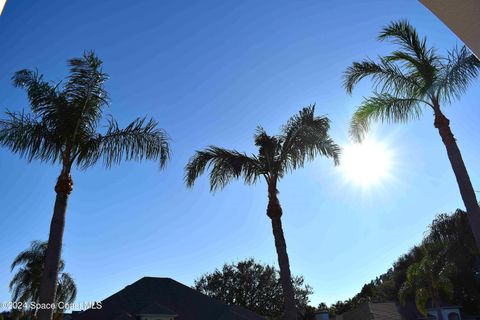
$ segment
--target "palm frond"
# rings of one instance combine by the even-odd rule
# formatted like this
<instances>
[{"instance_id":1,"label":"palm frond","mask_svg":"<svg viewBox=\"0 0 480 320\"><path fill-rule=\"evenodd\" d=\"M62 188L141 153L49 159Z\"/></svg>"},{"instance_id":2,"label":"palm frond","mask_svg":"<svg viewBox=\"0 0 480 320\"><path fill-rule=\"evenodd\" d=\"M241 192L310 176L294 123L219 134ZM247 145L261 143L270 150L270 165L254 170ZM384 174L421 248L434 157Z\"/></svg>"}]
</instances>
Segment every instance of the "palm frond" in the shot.
<instances>
[{"instance_id":1,"label":"palm frond","mask_svg":"<svg viewBox=\"0 0 480 320\"><path fill-rule=\"evenodd\" d=\"M376 93L375 95L364 100L353 115L350 126L350 134L353 139L357 141L362 141L370 126L370 122L379 120L383 122L406 122L412 119L416 119L421 115L422 110L419 104L421 101L414 98L400 98L387 94L382 94Z\"/></svg>"},{"instance_id":2,"label":"palm frond","mask_svg":"<svg viewBox=\"0 0 480 320\"><path fill-rule=\"evenodd\" d=\"M281 170L278 155L281 149L281 145L278 137L267 134L263 127L257 125L256 131L254 135L254 140L255 144L259 149L258 154L258 158L259 162L264 164L266 171L277 174L277 175L281 176Z\"/></svg>"},{"instance_id":3,"label":"palm frond","mask_svg":"<svg viewBox=\"0 0 480 320\"><path fill-rule=\"evenodd\" d=\"M55 163L59 158L60 151L57 144L57 138L54 133L50 131L46 124L25 113L18 113L6 111L7 119L0 119L0 145L8 148L14 153L26 158L30 161L37 159L42 161Z\"/></svg>"},{"instance_id":4,"label":"palm frond","mask_svg":"<svg viewBox=\"0 0 480 320\"><path fill-rule=\"evenodd\" d=\"M448 53L447 62L438 78L438 81L435 83L437 92L441 99L449 103L455 99L460 99L460 96L465 93L470 83L476 78L477 78L480 72L480 61L464 46L460 49L456 48Z\"/></svg>"},{"instance_id":5,"label":"palm frond","mask_svg":"<svg viewBox=\"0 0 480 320\"><path fill-rule=\"evenodd\" d=\"M43 76L36 71L24 69L23 70L17 71L12 78L13 85L16 87L20 87L26 89L31 108L34 113L43 117L48 117L53 112L56 107L56 103L59 98L57 90L58 85L52 86L52 84L43 80Z\"/></svg>"},{"instance_id":6,"label":"palm frond","mask_svg":"<svg viewBox=\"0 0 480 320\"><path fill-rule=\"evenodd\" d=\"M399 21L393 22L388 26L383 28L378 38L380 40L391 40L403 49L395 52L385 58L388 61L396 61L401 62L405 66L412 71L415 70L417 74L423 81L422 88L426 89L431 87L435 80L439 69L441 66L440 58L436 54L435 47L427 48L425 37L420 39L414 27L406 20Z\"/></svg>"},{"instance_id":7,"label":"palm frond","mask_svg":"<svg viewBox=\"0 0 480 320\"><path fill-rule=\"evenodd\" d=\"M386 59L382 59L377 63L370 59L367 59L360 62L355 62L345 70L343 77L344 78L343 85L348 93L352 93L354 86L366 77L371 77L373 81L374 89L380 92L389 92L394 95L419 92L421 88L416 78L410 74L406 74L396 65Z\"/></svg>"},{"instance_id":8,"label":"palm frond","mask_svg":"<svg viewBox=\"0 0 480 320\"><path fill-rule=\"evenodd\" d=\"M15 258L11 265L11 272L16 267L20 265L32 263L30 262L34 261L43 261L46 250L47 243L39 240L34 240L36 241L32 241L29 248L19 253Z\"/></svg>"},{"instance_id":9,"label":"palm frond","mask_svg":"<svg viewBox=\"0 0 480 320\"><path fill-rule=\"evenodd\" d=\"M102 115L102 110L104 106L108 105L109 99L106 91L104 87L104 82L108 79L108 75L102 71L102 61L92 52L85 52L83 57L70 59L68 63L70 66L70 73L64 89L65 94L68 100L73 107L72 114L74 112L78 127L87 126L93 130L96 126Z\"/></svg>"},{"instance_id":10,"label":"palm frond","mask_svg":"<svg viewBox=\"0 0 480 320\"><path fill-rule=\"evenodd\" d=\"M197 152L190 160L185 168L186 172L185 179L187 186L192 187L195 181L206 169L210 169L210 187L212 191L221 189L227 185L231 180L243 177L245 183L252 184L256 182L259 177L263 174L260 162L254 157L250 157L243 153L233 150L228 150L214 146L210 146L203 150Z\"/></svg>"},{"instance_id":11,"label":"palm frond","mask_svg":"<svg viewBox=\"0 0 480 320\"><path fill-rule=\"evenodd\" d=\"M56 298L59 303L61 301L66 303L70 303L74 302L77 294L77 288L75 283L73 279L69 273L62 273L58 280L58 282L57 293Z\"/></svg>"},{"instance_id":12,"label":"palm frond","mask_svg":"<svg viewBox=\"0 0 480 320\"><path fill-rule=\"evenodd\" d=\"M109 126L107 131L104 135L98 134L92 137L85 142L79 145L78 151L77 164L84 169L93 165L102 157L105 167L110 167L114 164L119 164L122 160L131 161L139 161L145 159L159 161L160 168L164 168L170 156L169 137L165 131L157 127L158 123L152 119L138 118L123 129L119 128L118 124L113 118L109 120Z\"/></svg>"},{"instance_id":13,"label":"palm frond","mask_svg":"<svg viewBox=\"0 0 480 320\"><path fill-rule=\"evenodd\" d=\"M388 40L392 40L396 44L400 45L404 50L422 60L426 58L428 51L426 45L426 39L424 38L421 39L415 29L408 21L404 20L400 20L391 23L387 26L383 28L378 37L379 41Z\"/></svg>"},{"instance_id":14,"label":"palm frond","mask_svg":"<svg viewBox=\"0 0 480 320\"><path fill-rule=\"evenodd\" d=\"M415 293L415 303L417 308L423 316L427 317L427 312L426 305L431 296L428 289L424 288L418 288Z\"/></svg>"},{"instance_id":15,"label":"palm frond","mask_svg":"<svg viewBox=\"0 0 480 320\"><path fill-rule=\"evenodd\" d=\"M315 105L304 108L297 114L290 118L286 125L282 128L280 138L282 142L282 149L280 153L280 159L287 170L293 170L299 167L303 167L306 161L311 161L320 154L333 159L335 164L339 164L340 147L334 143L333 139L329 136L328 132L330 128L330 121L326 116L318 117L314 115L315 109Z\"/></svg>"}]
</instances>

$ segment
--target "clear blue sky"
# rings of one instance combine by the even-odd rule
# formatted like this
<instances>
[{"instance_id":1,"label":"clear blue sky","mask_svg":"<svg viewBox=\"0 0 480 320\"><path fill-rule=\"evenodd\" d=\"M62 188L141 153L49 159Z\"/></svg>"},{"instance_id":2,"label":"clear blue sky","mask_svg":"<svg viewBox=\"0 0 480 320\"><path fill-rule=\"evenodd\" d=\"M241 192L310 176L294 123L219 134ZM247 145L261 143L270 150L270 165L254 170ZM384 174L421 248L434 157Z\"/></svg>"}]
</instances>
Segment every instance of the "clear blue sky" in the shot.
<instances>
[{"instance_id":1,"label":"clear blue sky","mask_svg":"<svg viewBox=\"0 0 480 320\"><path fill-rule=\"evenodd\" d=\"M73 172L74 189L69 203L63 253L67 271L73 275L78 286L78 301L101 300L144 276L171 277L190 286L198 276L229 262L250 257L276 265L276 257L270 223L265 213L267 199L265 184L249 187L239 182L231 184L222 192L211 195L204 176L192 190L185 189L182 169L195 150L210 144L254 152L252 137L256 125L261 124L272 133L303 106L317 102L317 114L328 114L332 121L332 136L342 145L348 143L348 121L355 107L371 90L366 81L349 97L341 87L341 74L352 61L387 52L392 47L375 41L381 27L396 19L407 18L441 50L462 44L444 25L417 1L300 1L26 1L10 0L0 18L0 108L18 111L28 107L24 91L12 87L10 78L15 71L24 68L38 68L48 79L61 80L66 74L66 59L80 55L84 50L93 49L104 61L104 69L112 76L107 86L112 100L110 111L123 125L138 116L154 116L172 137L173 156L167 170L160 172L156 163L127 163L107 171L99 166L84 172ZM374 132L378 140L385 140L394 153L393 180L365 193L356 186L345 183L341 174L328 160L320 159L286 177L278 186L284 210L284 225L292 272L303 276L313 288L312 305L346 299L359 291L362 285L387 270L398 257L419 241L435 214L463 207L442 143L434 128L432 115L427 110L422 120L399 126L379 125ZM0 302L9 300L10 264L16 254L27 247L32 240L46 239L54 201L53 189L59 168L36 162L30 164L5 149L0 149L1 222L0 241ZM475 186L480 189L479 110L480 95L477 82L464 98L446 109Z\"/></svg>"}]
</instances>

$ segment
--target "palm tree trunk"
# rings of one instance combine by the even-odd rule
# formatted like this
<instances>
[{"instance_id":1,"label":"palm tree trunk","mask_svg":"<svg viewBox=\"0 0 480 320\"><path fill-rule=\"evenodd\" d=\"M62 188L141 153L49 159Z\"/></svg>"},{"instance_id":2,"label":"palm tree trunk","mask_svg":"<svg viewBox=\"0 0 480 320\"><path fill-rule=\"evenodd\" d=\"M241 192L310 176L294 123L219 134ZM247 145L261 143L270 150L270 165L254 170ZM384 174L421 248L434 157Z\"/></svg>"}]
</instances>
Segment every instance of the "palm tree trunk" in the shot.
<instances>
[{"instance_id":1,"label":"palm tree trunk","mask_svg":"<svg viewBox=\"0 0 480 320\"><path fill-rule=\"evenodd\" d=\"M282 287L284 299L284 318L287 320L297 320L297 313L295 301L294 292L287 251L286 242L284 236L281 219L282 214L282 210L276 195L276 188L272 188L275 190L269 190L269 201L267 210L267 214L271 220L273 233L280 271L280 279Z\"/></svg>"},{"instance_id":2,"label":"palm tree trunk","mask_svg":"<svg viewBox=\"0 0 480 320\"><path fill-rule=\"evenodd\" d=\"M469 176L460 151L449 125L449 121L442 113L438 104L434 106L435 118L434 125L438 130L446 149L447 153L459 187L461 196L465 205L470 226L472 230L478 251L480 248L480 208L477 201L475 192Z\"/></svg>"},{"instance_id":3,"label":"palm tree trunk","mask_svg":"<svg viewBox=\"0 0 480 320\"><path fill-rule=\"evenodd\" d=\"M63 234L65 225L65 220L68 198L72 190L72 180L68 170L63 170L58 178L55 190L57 194L54 209L53 216L51 222L45 263L40 284L39 293L39 303L53 305L55 298L58 281L58 272L60 263L60 259L62 247ZM52 320L54 311L53 307L44 309L39 309L37 315L39 320Z\"/></svg>"}]
</instances>

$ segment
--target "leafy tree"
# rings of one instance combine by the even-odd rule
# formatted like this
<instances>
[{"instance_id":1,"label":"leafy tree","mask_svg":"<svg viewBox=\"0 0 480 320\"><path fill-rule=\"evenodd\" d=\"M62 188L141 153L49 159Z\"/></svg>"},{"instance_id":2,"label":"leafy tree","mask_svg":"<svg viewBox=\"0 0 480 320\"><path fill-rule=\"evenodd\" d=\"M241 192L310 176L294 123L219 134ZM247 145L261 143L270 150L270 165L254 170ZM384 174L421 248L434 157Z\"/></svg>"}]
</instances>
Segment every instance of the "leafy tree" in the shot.
<instances>
[{"instance_id":1,"label":"leafy tree","mask_svg":"<svg viewBox=\"0 0 480 320\"><path fill-rule=\"evenodd\" d=\"M225 264L221 270L215 270L214 272L205 274L195 281L195 289L202 293L231 305L239 305L270 319L281 319L283 316L283 308L284 298L278 271L272 266L256 262L253 258L230 264ZM304 313L312 311L308 307L309 295L313 293L311 287L305 284L303 277L300 276L296 277L292 277L296 306L299 311L300 316Z\"/></svg>"},{"instance_id":2,"label":"leafy tree","mask_svg":"<svg viewBox=\"0 0 480 320\"><path fill-rule=\"evenodd\" d=\"M17 268L16 272L9 285L10 290L12 294L12 301L20 302L24 305L28 305L33 302L39 303L39 289L42 272L45 263L47 247L47 242L33 241L28 249L17 255L11 265L11 271ZM74 281L68 273L62 272L65 265L62 259L60 262L59 271L60 275L57 288L56 302L72 303L75 299L77 291ZM54 317L56 319L62 319L62 310L58 310ZM30 310L26 309L22 312L28 313L32 316L35 316L35 310Z\"/></svg>"},{"instance_id":3,"label":"leafy tree","mask_svg":"<svg viewBox=\"0 0 480 320\"><path fill-rule=\"evenodd\" d=\"M453 272L454 265L447 262L440 256L433 256L428 249L424 246L424 257L418 262L416 262L409 266L405 283L403 284L398 293L400 302L404 304L413 290L417 309L427 318L427 302L431 302L432 307L436 309L439 320L443 320L441 309L442 296L446 296L450 299L453 295L453 284L450 278Z\"/></svg>"},{"instance_id":4,"label":"leafy tree","mask_svg":"<svg viewBox=\"0 0 480 320\"><path fill-rule=\"evenodd\" d=\"M318 305L317 309L321 311L326 310L330 309L329 308L327 304L323 302L322 302Z\"/></svg>"},{"instance_id":5,"label":"leafy tree","mask_svg":"<svg viewBox=\"0 0 480 320\"><path fill-rule=\"evenodd\" d=\"M314 115L315 107L311 106L303 109L283 126L279 135L268 135L262 127L258 127L254 136L255 144L258 148L258 154L249 156L238 151L225 149L216 146L212 146L197 152L190 160L186 167L186 182L189 187L193 186L196 179L208 168L210 172L210 183L211 191L221 189L234 179L243 178L245 183L251 185L263 178L267 184L269 200L267 210L267 215L271 220L280 271L280 276L285 299L285 318L291 320L297 319L297 311L295 307L294 290L291 277L289 262L281 220L282 210L278 197L277 182L288 172L304 166L307 161L311 161L318 156L324 156L334 159L334 163L338 165L340 149L329 136L330 123L328 117L318 117Z\"/></svg>"},{"instance_id":6,"label":"leafy tree","mask_svg":"<svg viewBox=\"0 0 480 320\"><path fill-rule=\"evenodd\" d=\"M461 305L465 312L475 314L480 313L480 280L478 276L480 269L477 260L478 253L466 213L460 209L452 214L439 214L430 225L422 243L418 246L414 246L408 253L401 256L388 271L364 286L361 291L352 298L344 302L340 301L329 308L331 312L343 313L357 307L363 301L381 302L397 300L399 291L407 280L408 270L412 265L421 263L426 251L430 257L438 257L436 264L450 269L448 276L453 286L453 293L451 297L445 296L452 304ZM415 299L414 290L405 291L406 299Z\"/></svg>"},{"instance_id":7,"label":"leafy tree","mask_svg":"<svg viewBox=\"0 0 480 320\"><path fill-rule=\"evenodd\" d=\"M352 117L350 132L355 139L361 140L369 128L371 122L376 120L401 123L420 117L425 108L434 114L434 127L437 128L444 145L459 187L462 198L468 213L469 220L478 248L480 248L480 210L471 181L455 138L450 128L449 119L443 114L441 106L450 103L455 99L459 99L465 92L470 84L479 74L480 61L464 47L450 51L446 57L439 55L434 47L427 47L426 39L419 37L415 29L406 20L392 23L383 29L378 38L380 41L389 40L398 46L397 50L388 55L382 57L376 62L370 59L356 62L345 71L344 84L347 92L351 93L355 85L365 77L372 77L374 85L374 92L372 96L364 100Z\"/></svg>"},{"instance_id":8,"label":"leafy tree","mask_svg":"<svg viewBox=\"0 0 480 320\"><path fill-rule=\"evenodd\" d=\"M26 70L18 71L13 77L14 86L26 89L32 113L6 112L7 119L0 120L0 144L30 161L37 160L52 164L60 164L61 170L55 187L56 197L53 215L50 227L45 268L40 282L39 299L40 303L54 303L57 284L67 203L73 184L71 173L72 165L84 170L103 160L103 164L107 167L120 163L122 159L139 161L144 159L158 160L162 169L169 158L169 147L167 135L163 130L157 128L157 121L138 118L122 130L113 118L108 119L108 130L104 133L96 132L109 101L104 85L108 77L102 70L102 61L91 52L85 54L80 58L69 59L70 73L64 83L54 83L44 81L43 76L34 71ZM50 320L52 316L52 309L39 310L39 320Z\"/></svg>"}]
</instances>

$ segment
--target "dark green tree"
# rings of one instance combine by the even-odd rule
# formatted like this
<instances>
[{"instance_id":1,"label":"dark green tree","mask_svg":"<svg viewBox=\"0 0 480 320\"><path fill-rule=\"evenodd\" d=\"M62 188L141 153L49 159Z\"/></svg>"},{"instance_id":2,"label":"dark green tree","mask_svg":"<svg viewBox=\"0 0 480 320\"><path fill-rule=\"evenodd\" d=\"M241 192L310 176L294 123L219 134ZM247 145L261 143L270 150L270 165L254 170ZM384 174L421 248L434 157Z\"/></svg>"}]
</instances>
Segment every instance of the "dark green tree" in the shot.
<instances>
[{"instance_id":1,"label":"dark green tree","mask_svg":"<svg viewBox=\"0 0 480 320\"><path fill-rule=\"evenodd\" d=\"M222 268L203 275L195 281L195 289L204 294L222 301L230 305L238 305L246 308L269 319L279 319L283 318L284 312L283 308L284 302L284 298L278 270L273 266L256 262L253 258L230 264L225 264ZM306 285L302 276L292 277L296 306L299 311L299 317L302 317L304 313L311 311L308 306L309 296L312 292L311 286Z\"/></svg>"},{"instance_id":2,"label":"dark green tree","mask_svg":"<svg viewBox=\"0 0 480 320\"><path fill-rule=\"evenodd\" d=\"M443 301L462 306L462 310L467 313L476 314L480 312L480 286L478 258L478 253L466 213L460 209L452 214L439 214L429 227L421 244L415 246L399 258L387 272L381 275L362 288L361 292L357 294L348 301L338 303L331 306L330 310L334 310L336 306L340 313L348 311L356 307L366 299L373 302L397 301L399 291L407 280L409 268L415 264L419 265L427 252L430 257L436 257L435 265L438 272L439 267L449 269L448 278L452 284L453 292L451 296L443 293ZM404 292L405 299L415 300L415 290L411 289Z\"/></svg>"},{"instance_id":3,"label":"dark green tree","mask_svg":"<svg viewBox=\"0 0 480 320\"><path fill-rule=\"evenodd\" d=\"M436 217L430 226L424 241L430 250L431 255L441 257L447 263L453 265L452 272L449 276L453 284L453 294L450 300L453 303L462 306L463 310L473 314L480 312L480 280L479 276L480 268L478 264L478 251L475 244L474 238L470 229L467 216L465 212L461 210L457 210L454 214L441 214Z\"/></svg>"},{"instance_id":4,"label":"dark green tree","mask_svg":"<svg viewBox=\"0 0 480 320\"><path fill-rule=\"evenodd\" d=\"M414 28L406 20L392 23L383 29L378 37L379 41L390 40L399 48L376 61L369 59L354 63L346 71L344 77L344 85L347 92L351 93L355 85L364 78L372 77L374 85L374 92L372 96L364 100L352 117L350 132L355 139L361 140L367 132L372 121L394 122L398 123L407 122L420 117L425 109L433 113L434 119L434 126L438 131L445 147L465 206L468 214L470 225L476 240L477 248L480 248L480 210L473 187L459 148L450 127L450 122L442 111L442 107L461 97L465 92L470 84L479 74L480 61L464 47L450 51L447 56L441 56L434 47L428 47L425 38L420 38Z\"/></svg>"},{"instance_id":5,"label":"dark green tree","mask_svg":"<svg viewBox=\"0 0 480 320\"><path fill-rule=\"evenodd\" d=\"M102 70L102 61L92 53L86 53L80 58L69 59L70 72L65 82L53 83L45 81L42 76L35 71L27 70L18 71L13 77L13 84L26 90L30 104L31 113L21 112L6 112L7 118L0 120L0 145L25 158L29 161L38 160L51 164L60 164L61 170L55 188L56 198L50 229L45 267L40 283L39 303L54 303L57 284L57 278L60 262L63 235L68 198L72 190L73 182L71 176L72 167L75 166L84 171L101 160L107 168L124 160L132 160L139 161L145 159L159 161L161 169L165 166L169 157L169 147L167 134L157 127L157 121L138 118L122 130L113 118L109 118L107 131L101 134L97 129L103 116L103 112L109 101L104 85L108 77ZM39 320L52 320L52 309L45 309L38 312Z\"/></svg>"},{"instance_id":6,"label":"dark green tree","mask_svg":"<svg viewBox=\"0 0 480 320\"><path fill-rule=\"evenodd\" d=\"M47 242L33 241L28 249L17 255L11 265L11 269L16 271L9 285L10 290L12 294L12 301L21 303L26 306L33 302L39 303L39 290L42 271L45 263L47 247ZM75 299L77 291L74 281L68 273L63 272L65 266L64 261L60 259L59 276L57 288L56 302L72 303ZM37 310L25 308L22 312L30 314L31 318L35 316ZM61 319L62 315L62 310L57 310L54 319Z\"/></svg>"},{"instance_id":7,"label":"dark green tree","mask_svg":"<svg viewBox=\"0 0 480 320\"><path fill-rule=\"evenodd\" d=\"M267 183L268 199L267 215L271 220L280 271L280 276L285 299L285 317L289 320L297 320L297 311L295 305L294 290L292 282L288 257L281 219L283 213L278 197L277 182L287 173L304 166L307 161L311 161L318 156L325 156L334 160L338 165L340 149L329 136L330 120L326 117L318 117L314 115L315 107L311 106L303 109L283 126L279 135L268 135L262 127L258 127L254 138L255 144L258 148L258 154L249 156L247 154L214 146L209 147L196 153L190 160L186 167L186 182L189 187L193 186L194 182L206 169L210 169L210 183L211 191L221 189L233 180L242 178L246 184L252 185L262 178Z\"/></svg>"}]
</instances>

